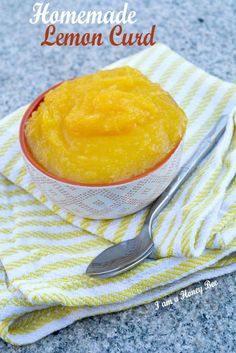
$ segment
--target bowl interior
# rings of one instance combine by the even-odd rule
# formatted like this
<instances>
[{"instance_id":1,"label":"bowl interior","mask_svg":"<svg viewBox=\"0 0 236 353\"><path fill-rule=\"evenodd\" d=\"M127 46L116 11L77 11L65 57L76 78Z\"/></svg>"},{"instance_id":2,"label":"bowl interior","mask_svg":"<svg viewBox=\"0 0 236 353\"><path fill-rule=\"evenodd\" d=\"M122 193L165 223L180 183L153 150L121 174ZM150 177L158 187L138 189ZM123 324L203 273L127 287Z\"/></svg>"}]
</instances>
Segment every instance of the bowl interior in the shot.
<instances>
[{"instance_id":1,"label":"bowl interior","mask_svg":"<svg viewBox=\"0 0 236 353\"><path fill-rule=\"evenodd\" d=\"M110 187L118 185L123 185L134 182L136 180L143 178L147 176L159 168L167 162L169 158L173 155L178 148L182 141L182 138L180 141L165 157L165 158L149 169L145 172L137 176L124 180L112 183L106 184L87 184L76 182L62 178L50 173L46 170L34 159L29 147L27 143L25 132L25 127L28 120L44 99L45 95L51 90L59 86L63 82L61 82L51 87L36 98L29 107L24 114L20 126L19 137L21 149L24 156L31 165L39 171L44 174L48 177L55 180L65 184L81 186L82 187Z\"/></svg>"}]
</instances>

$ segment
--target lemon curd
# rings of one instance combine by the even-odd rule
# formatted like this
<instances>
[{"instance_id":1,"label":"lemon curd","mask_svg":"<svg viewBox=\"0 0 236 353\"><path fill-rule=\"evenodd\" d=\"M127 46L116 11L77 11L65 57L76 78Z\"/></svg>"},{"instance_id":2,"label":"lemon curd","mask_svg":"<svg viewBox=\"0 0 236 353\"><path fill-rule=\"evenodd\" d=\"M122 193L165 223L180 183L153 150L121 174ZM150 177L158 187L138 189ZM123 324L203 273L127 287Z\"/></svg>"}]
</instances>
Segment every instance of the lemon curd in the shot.
<instances>
[{"instance_id":1,"label":"lemon curd","mask_svg":"<svg viewBox=\"0 0 236 353\"><path fill-rule=\"evenodd\" d=\"M123 67L115 69L100 71L93 74L66 81L46 94L43 101L27 122L26 129L26 139L34 159L46 170L56 176L75 182L100 185L118 182L140 175L166 159L169 154L180 142L185 132L187 119L184 113L167 92L162 89L158 84L152 82L139 71L130 67Z\"/></svg>"}]
</instances>

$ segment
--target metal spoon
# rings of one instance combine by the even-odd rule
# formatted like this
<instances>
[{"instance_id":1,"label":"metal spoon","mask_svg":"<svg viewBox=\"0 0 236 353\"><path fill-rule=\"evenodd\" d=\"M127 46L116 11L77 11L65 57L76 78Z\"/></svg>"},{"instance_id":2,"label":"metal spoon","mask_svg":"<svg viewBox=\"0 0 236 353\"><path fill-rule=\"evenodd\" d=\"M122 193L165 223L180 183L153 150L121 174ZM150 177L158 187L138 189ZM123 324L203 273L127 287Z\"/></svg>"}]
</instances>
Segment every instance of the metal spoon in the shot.
<instances>
[{"instance_id":1,"label":"metal spoon","mask_svg":"<svg viewBox=\"0 0 236 353\"><path fill-rule=\"evenodd\" d=\"M154 244L152 240L152 225L154 220L161 211L163 210L179 189L181 185L185 182L197 167L213 148L217 143L223 134L227 125L228 117L223 115L220 119L200 143L196 151L180 170L178 174L168 187L165 190L153 203L143 226L140 232L136 238L121 242L108 248L101 253L91 262L86 271L87 275L101 278L106 277L111 277L127 271L141 262L151 254L154 249Z\"/></svg>"}]
</instances>

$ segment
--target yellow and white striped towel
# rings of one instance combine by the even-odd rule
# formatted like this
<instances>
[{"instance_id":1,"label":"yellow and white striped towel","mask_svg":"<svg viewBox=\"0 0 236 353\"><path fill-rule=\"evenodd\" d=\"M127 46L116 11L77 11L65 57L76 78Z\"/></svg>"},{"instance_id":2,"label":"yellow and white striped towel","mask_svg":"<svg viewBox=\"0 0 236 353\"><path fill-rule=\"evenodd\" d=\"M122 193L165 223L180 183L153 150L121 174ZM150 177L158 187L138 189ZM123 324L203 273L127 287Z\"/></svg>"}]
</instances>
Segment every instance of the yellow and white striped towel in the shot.
<instances>
[{"instance_id":1,"label":"yellow and white striped towel","mask_svg":"<svg viewBox=\"0 0 236 353\"><path fill-rule=\"evenodd\" d=\"M61 209L41 194L29 177L19 150L18 133L19 123L26 106L0 121L0 334L3 339L14 344L26 344L32 342L81 318L97 314L117 311L151 301L205 278L210 278L236 270L236 257L234 253L236 246L236 137L233 107L236 102L236 85L224 82L195 67L164 45L160 43L133 56L126 58L111 66L129 65L138 68L152 80L161 84L175 99L187 114L189 121L185 142L183 163L197 148L199 142L222 114L228 114L229 120L226 132L217 147L179 191L176 196L156 221L154 228L154 237L157 259L149 259L130 271L111 279L97 279L85 277L84 272L88 264L95 256L113 243L134 237L138 232L145 218L146 210L119 220L97 221L79 218Z\"/></svg>"}]
</instances>

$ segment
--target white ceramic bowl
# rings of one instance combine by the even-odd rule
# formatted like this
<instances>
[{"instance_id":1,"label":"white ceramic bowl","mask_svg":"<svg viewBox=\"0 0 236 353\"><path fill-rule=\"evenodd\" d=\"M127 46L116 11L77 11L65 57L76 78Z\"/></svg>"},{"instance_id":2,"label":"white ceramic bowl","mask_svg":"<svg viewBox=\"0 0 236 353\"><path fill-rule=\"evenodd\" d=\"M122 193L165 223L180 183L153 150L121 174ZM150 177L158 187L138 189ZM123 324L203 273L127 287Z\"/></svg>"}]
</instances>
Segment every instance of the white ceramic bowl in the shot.
<instances>
[{"instance_id":1,"label":"white ceramic bowl","mask_svg":"<svg viewBox=\"0 0 236 353\"><path fill-rule=\"evenodd\" d=\"M133 178L120 182L107 185L87 185L66 180L51 174L35 161L27 145L25 133L25 124L32 114L43 100L46 93L57 86L52 87L47 91L40 95L30 106L24 115L20 127L20 144L25 163L32 178L38 187L45 195L62 208L82 217L94 219L112 219L117 218L137 212L152 202L160 195L173 179L177 173L182 152L182 141L175 147L163 161L145 173Z\"/></svg>"}]
</instances>

